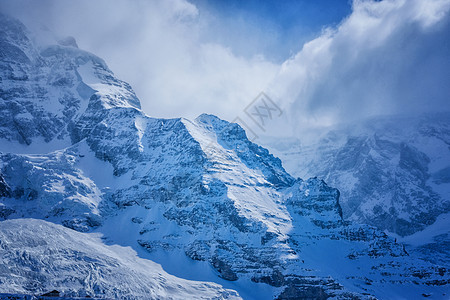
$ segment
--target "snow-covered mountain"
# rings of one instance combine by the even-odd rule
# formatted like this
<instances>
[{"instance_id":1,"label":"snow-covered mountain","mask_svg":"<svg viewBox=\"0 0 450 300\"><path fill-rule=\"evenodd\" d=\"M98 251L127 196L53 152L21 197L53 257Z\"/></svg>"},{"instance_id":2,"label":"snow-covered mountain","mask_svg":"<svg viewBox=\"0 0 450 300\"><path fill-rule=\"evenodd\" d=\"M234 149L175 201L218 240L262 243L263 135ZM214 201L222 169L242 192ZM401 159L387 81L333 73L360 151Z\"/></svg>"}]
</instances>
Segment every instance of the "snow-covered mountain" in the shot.
<instances>
[{"instance_id":1,"label":"snow-covered mountain","mask_svg":"<svg viewBox=\"0 0 450 300\"><path fill-rule=\"evenodd\" d=\"M375 118L356 124L345 125L335 128L318 130L317 138L304 140L287 139L284 143L267 141L269 148L282 158L284 166L292 174L299 177L318 176L339 189L341 193L341 203L345 217L359 222L376 226L402 236L410 235L421 230L434 223L439 215L450 212L450 112L412 117L393 116Z\"/></svg>"},{"instance_id":2,"label":"snow-covered mountain","mask_svg":"<svg viewBox=\"0 0 450 300\"><path fill-rule=\"evenodd\" d=\"M55 45L43 46L18 21L2 16L0 38L1 56L0 191L0 243L3 265L22 274L17 278L8 272L0 284L0 293L23 293L58 288L70 295L127 298L193 298L204 297L231 298L240 296L247 299L366 298L418 297L422 295L443 298L447 297L450 274L447 269L424 259L426 255L419 252L409 253L405 247L374 227L352 223L343 218L338 190L315 178L305 180L295 179L284 170L280 160L261 147L249 141L241 126L204 114L193 120L151 118L140 110L139 101L129 85L117 79L101 59L77 48L72 38ZM115 271L127 278L113 289L110 283L118 281ZM44 281L36 287L27 283ZM216 282L202 284L191 280ZM52 263L53 254L59 260ZM179 279L164 272L189 280Z\"/></svg>"},{"instance_id":3,"label":"snow-covered mountain","mask_svg":"<svg viewBox=\"0 0 450 300\"><path fill-rule=\"evenodd\" d=\"M317 130L308 139L286 139L281 142L268 137L263 143L283 160L283 164L290 173L300 177L318 176L339 189L341 193L340 201L343 211L344 218L361 223L373 225L395 236L413 251L420 251L429 260L448 265L450 256L450 172L450 113L444 112L413 117L397 116L378 117L361 122Z\"/></svg>"}]
</instances>

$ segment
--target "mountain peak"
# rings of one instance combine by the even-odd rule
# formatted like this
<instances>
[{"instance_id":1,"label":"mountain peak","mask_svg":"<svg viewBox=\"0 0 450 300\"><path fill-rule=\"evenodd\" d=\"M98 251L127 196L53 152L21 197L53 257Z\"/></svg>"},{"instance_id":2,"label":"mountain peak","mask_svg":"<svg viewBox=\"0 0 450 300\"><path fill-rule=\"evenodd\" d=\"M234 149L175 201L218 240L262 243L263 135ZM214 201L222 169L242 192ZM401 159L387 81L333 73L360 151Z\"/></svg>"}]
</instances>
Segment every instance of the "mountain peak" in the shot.
<instances>
[{"instance_id":1,"label":"mountain peak","mask_svg":"<svg viewBox=\"0 0 450 300\"><path fill-rule=\"evenodd\" d=\"M64 38L59 40L58 43L59 45L71 47L78 48L77 42L76 41L74 37L70 36Z\"/></svg>"},{"instance_id":2,"label":"mountain peak","mask_svg":"<svg viewBox=\"0 0 450 300\"><path fill-rule=\"evenodd\" d=\"M75 40L70 38L64 40L59 44L49 45L41 45L20 21L1 14L2 29L0 33L0 41L2 50L0 54L0 75L2 82L0 109L6 112L0 122L0 137L10 142L18 141L26 145L39 142L49 143L55 141L65 141L67 145L72 137L78 135L77 129L81 127L85 128L84 120L89 116L91 120L89 125L92 129L92 115L97 115L96 121L101 121L101 114L105 115L104 111L112 108L123 107L140 110L140 103L131 87L126 83L116 78L103 60L88 52L77 48Z\"/></svg>"}]
</instances>

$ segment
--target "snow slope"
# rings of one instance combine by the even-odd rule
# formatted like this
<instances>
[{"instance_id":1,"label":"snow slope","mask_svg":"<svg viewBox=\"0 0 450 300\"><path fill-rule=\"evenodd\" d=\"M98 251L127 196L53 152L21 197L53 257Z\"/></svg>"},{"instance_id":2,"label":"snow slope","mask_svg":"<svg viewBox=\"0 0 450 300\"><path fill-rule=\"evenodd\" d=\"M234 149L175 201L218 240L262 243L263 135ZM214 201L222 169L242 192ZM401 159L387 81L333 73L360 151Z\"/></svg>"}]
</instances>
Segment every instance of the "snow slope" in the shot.
<instances>
[{"instance_id":1,"label":"snow slope","mask_svg":"<svg viewBox=\"0 0 450 300\"><path fill-rule=\"evenodd\" d=\"M100 235L94 234L81 233L56 224L34 219L14 219L0 222L0 290L11 293L40 294L56 289L68 297L80 297L100 295L107 298L150 299L240 299L239 295L234 291L222 289L218 284L189 281L169 275L156 263L138 257L132 249L113 245L105 245Z\"/></svg>"}]
</instances>

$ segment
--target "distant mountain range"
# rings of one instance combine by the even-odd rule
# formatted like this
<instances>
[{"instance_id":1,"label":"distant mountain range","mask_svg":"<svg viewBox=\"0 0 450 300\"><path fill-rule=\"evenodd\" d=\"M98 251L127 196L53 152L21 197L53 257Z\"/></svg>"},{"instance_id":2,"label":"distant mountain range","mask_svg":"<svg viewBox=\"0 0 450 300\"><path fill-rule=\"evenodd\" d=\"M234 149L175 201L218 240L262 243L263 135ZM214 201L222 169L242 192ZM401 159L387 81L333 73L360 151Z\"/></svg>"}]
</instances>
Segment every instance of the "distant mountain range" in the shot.
<instances>
[{"instance_id":1,"label":"distant mountain range","mask_svg":"<svg viewBox=\"0 0 450 300\"><path fill-rule=\"evenodd\" d=\"M304 140L288 139L283 142L267 140L268 147L282 159L285 167L295 176L304 177L318 176L339 189L341 193L341 203L345 217L358 222L369 224L402 236L410 235L434 223L439 214L450 213L450 112L413 117L395 116L374 118L360 123L319 130L315 139Z\"/></svg>"},{"instance_id":2,"label":"distant mountain range","mask_svg":"<svg viewBox=\"0 0 450 300\"><path fill-rule=\"evenodd\" d=\"M315 138L278 140L267 138L264 143L274 153L282 159L284 165L291 174L302 177L318 176L341 191L340 203L342 207L344 218L363 224L369 224L387 232L417 250L427 254L428 259L445 264L449 263L450 249L450 113L425 114L413 117L395 116L380 117L357 123L316 130Z\"/></svg>"}]
</instances>

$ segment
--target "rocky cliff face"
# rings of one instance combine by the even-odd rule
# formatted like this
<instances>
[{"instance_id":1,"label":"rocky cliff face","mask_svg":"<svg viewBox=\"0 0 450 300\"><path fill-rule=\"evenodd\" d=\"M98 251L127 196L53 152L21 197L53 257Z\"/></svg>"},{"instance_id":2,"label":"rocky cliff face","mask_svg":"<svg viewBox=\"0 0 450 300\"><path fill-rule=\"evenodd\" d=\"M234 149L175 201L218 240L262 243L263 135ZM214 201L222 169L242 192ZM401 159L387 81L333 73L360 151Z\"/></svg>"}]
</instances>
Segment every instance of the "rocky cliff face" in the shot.
<instances>
[{"instance_id":1,"label":"rocky cliff face","mask_svg":"<svg viewBox=\"0 0 450 300\"><path fill-rule=\"evenodd\" d=\"M418 253L409 254L404 246L372 227L353 224L343 218L339 191L316 178L307 180L295 179L284 170L280 161L263 148L249 141L241 127L210 115L201 115L196 120L150 118L143 113L131 88L125 83L115 78L104 62L93 55L75 48L76 42L40 48L33 43L21 23L1 16L5 29L1 36L10 51L2 56L2 64L14 70L23 70L23 76L10 75L2 68L2 113L13 121L0 124L2 134L0 190L2 194L0 216L4 219L16 219L14 224L20 225L24 218L44 219L78 231L69 249L79 248L78 241L94 232L102 233L106 243L132 247L143 257L154 260L176 275L217 282L237 290L242 297L260 299L269 298L292 299L337 297L341 298L406 295L413 297L425 293L443 297L450 277L448 271L422 259ZM89 295L108 295L109 285L98 277L89 276L75 289L78 294L89 291ZM12 259L4 262L20 270L38 266L29 261ZM20 283L1 285L3 292L23 292L27 274ZM102 256L95 268L110 273L109 261ZM123 287L114 296L140 295ZM216 287L217 297L238 295ZM50 276L66 276L57 267L55 272ZM65 259L72 263L80 258L68 255ZM5 236L10 235L11 227L4 225ZM46 225L51 229L63 230L55 225ZM3 249L8 254L12 247ZM58 78L56 86L52 78ZM92 285L98 286L92 293Z\"/></svg>"},{"instance_id":2,"label":"rocky cliff face","mask_svg":"<svg viewBox=\"0 0 450 300\"><path fill-rule=\"evenodd\" d=\"M43 46L32 42L32 38L25 27L20 23L2 15L1 20L0 44L2 49L0 59L1 69L0 73L1 83L0 93L2 100L0 109L2 113L0 137L5 141L14 141L28 145L41 142L54 144L57 150L63 142L67 146L71 141L75 142L81 139L108 115L107 110L111 108L139 108L139 101L128 84L116 78L106 65L104 61L92 54L74 47L76 45L64 43L55 45Z\"/></svg>"}]
</instances>

